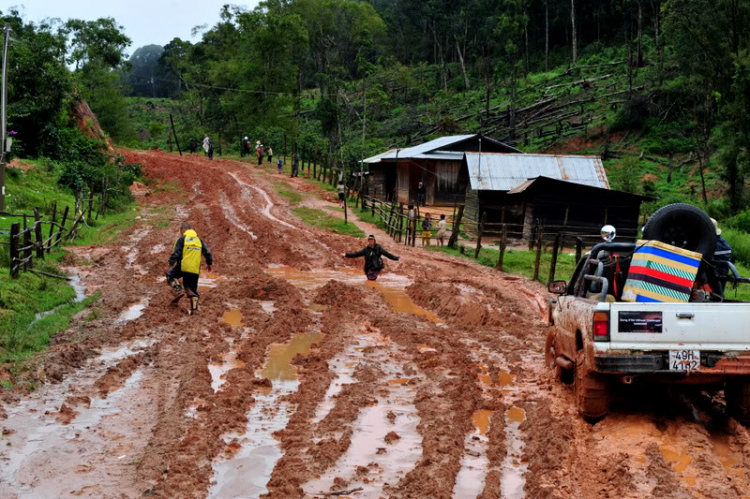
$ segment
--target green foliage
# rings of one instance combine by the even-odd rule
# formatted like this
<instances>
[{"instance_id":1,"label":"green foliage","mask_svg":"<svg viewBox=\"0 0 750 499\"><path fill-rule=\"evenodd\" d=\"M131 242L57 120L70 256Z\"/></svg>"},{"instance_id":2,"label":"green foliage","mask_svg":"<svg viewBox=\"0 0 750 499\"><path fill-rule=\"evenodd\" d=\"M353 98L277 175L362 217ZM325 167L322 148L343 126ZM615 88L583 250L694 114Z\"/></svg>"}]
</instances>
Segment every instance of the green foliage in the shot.
<instances>
[{"instance_id":1,"label":"green foliage","mask_svg":"<svg viewBox=\"0 0 750 499\"><path fill-rule=\"evenodd\" d=\"M637 186L640 179L640 162L638 158L634 156L630 156L623 159L620 165L614 168L610 169L609 178L613 188L626 192L634 193L637 192Z\"/></svg>"},{"instance_id":2,"label":"green foliage","mask_svg":"<svg viewBox=\"0 0 750 499\"><path fill-rule=\"evenodd\" d=\"M304 207L300 207L293 210L293 213L300 218L307 224L317 228L337 233L343 235L347 235L361 238L365 236L364 232L352 223L345 223L343 219L330 216L325 212L321 210Z\"/></svg>"}]
</instances>

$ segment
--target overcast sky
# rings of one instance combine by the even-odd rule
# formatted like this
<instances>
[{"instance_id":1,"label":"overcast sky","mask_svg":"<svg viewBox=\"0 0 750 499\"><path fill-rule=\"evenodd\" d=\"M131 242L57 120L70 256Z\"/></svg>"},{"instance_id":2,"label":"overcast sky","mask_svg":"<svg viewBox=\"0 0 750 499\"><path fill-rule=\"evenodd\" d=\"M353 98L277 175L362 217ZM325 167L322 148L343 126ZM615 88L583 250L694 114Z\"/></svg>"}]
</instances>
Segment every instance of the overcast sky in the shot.
<instances>
[{"instance_id":1,"label":"overcast sky","mask_svg":"<svg viewBox=\"0 0 750 499\"><path fill-rule=\"evenodd\" d=\"M103 17L114 17L120 25L124 26L125 33L133 41L127 52L129 56L139 47L151 44L165 45L175 37L196 42L200 36L191 38L192 27L205 24L211 27L218 22L221 7L225 4L239 5L251 9L258 4L260 0L74 0L0 0L0 10L6 12L14 5L23 13L26 21L37 22L46 18L59 18L64 21L71 18L93 20Z\"/></svg>"}]
</instances>

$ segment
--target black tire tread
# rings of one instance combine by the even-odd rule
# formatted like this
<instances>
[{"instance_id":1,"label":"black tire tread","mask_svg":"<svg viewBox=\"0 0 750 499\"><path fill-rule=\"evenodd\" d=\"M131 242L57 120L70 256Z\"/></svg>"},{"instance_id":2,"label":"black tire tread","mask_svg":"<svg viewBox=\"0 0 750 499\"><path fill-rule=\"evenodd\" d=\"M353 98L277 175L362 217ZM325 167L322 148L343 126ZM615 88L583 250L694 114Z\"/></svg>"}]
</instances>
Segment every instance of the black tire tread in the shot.
<instances>
[{"instance_id":1,"label":"black tire tread","mask_svg":"<svg viewBox=\"0 0 750 499\"><path fill-rule=\"evenodd\" d=\"M578 352L575 365L575 391L577 408L580 415L589 420L597 420L602 418L608 414L609 410L609 401L608 384L605 377L589 371L586 365L586 355L585 349Z\"/></svg>"},{"instance_id":2,"label":"black tire tread","mask_svg":"<svg viewBox=\"0 0 750 499\"><path fill-rule=\"evenodd\" d=\"M687 248L693 251L700 253L709 259L713 254L716 243L716 235L713 223L708 215L701 209L689 204L683 203L673 203L665 206L656 211L648 220L643 229L643 238L647 240L655 240L669 243L669 241L663 241L663 237L660 233L661 223L666 219L682 212L691 214L697 224L696 230L700 231L699 245L695 248Z\"/></svg>"}]
</instances>

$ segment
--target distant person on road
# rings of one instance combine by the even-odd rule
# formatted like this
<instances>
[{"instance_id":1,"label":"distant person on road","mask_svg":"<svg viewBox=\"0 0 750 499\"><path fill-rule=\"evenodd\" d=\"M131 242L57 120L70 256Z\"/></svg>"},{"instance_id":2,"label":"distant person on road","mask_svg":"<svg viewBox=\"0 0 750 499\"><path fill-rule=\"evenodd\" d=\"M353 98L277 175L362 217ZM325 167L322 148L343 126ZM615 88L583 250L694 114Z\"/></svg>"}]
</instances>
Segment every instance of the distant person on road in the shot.
<instances>
[{"instance_id":1,"label":"distant person on road","mask_svg":"<svg viewBox=\"0 0 750 499\"><path fill-rule=\"evenodd\" d=\"M339 202L339 206L343 208L345 200L346 194L346 187L342 180L339 180L337 186L337 190Z\"/></svg>"},{"instance_id":2,"label":"distant person on road","mask_svg":"<svg viewBox=\"0 0 750 499\"><path fill-rule=\"evenodd\" d=\"M375 235L370 235L368 238L368 245L360 251L352 253L343 253L342 256L346 258L356 258L365 257L364 270L368 280L373 281L377 279L379 274L384 268L383 256L395 261L398 261L400 257L392 255L376 243Z\"/></svg>"},{"instance_id":3,"label":"distant person on road","mask_svg":"<svg viewBox=\"0 0 750 499\"><path fill-rule=\"evenodd\" d=\"M282 174L283 170L283 162L281 158L278 158L277 163L278 169L278 173L281 174Z\"/></svg>"},{"instance_id":4,"label":"distant person on road","mask_svg":"<svg viewBox=\"0 0 750 499\"><path fill-rule=\"evenodd\" d=\"M197 142L195 138L193 138L190 140L189 147L191 154L195 154L195 153L197 149Z\"/></svg>"},{"instance_id":5,"label":"distant person on road","mask_svg":"<svg viewBox=\"0 0 750 499\"><path fill-rule=\"evenodd\" d=\"M268 161L269 163L273 163L273 150L269 145L267 153L268 157Z\"/></svg>"},{"instance_id":6,"label":"distant person on road","mask_svg":"<svg viewBox=\"0 0 750 499\"><path fill-rule=\"evenodd\" d=\"M209 136L207 134L204 136L203 143L203 147L205 155L208 155L208 153L210 142Z\"/></svg>"},{"instance_id":7,"label":"distant person on road","mask_svg":"<svg viewBox=\"0 0 750 499\"><path fill-rule=\"evenodd\" d=\"M422 246L426 246L430 244L432 225L431 213L426 213L425 218L422 223L422 230L423 228L422 237Z\"/></svg>"},{"instance_id":8,"label":"distant person on road","mask_svg":"<svg viewBox=\"0 0 750 499\"><path fill-rule=\"evenodd\" d=\"M262 163L264 154L264 148L262 144L260 144L256 150L258 159L258 165L262 167Z\"/></svg>"},{"instance_id":9,"label":"distant person on road","mask_svg":"<svg viewBox=\"0 0 750 499\"><path fill-rule=\"evenodd\" d=\"M426 193L426 189L423 184L423 182L419 182L417 189L417 206L425 206Z\"/></svg>"},{"instance_id":10,"label":"distant person on road","mask_svg":"<svg viewBox=\"0 0 750 499\"><path fill-rule=\"evenodd\" d=\"M241 157L245 156L248 150L248 137L246 136L242 139L241 144L241 149L240 154L241 152Z\"/></svg>"},{"instance_id":11,"label":"distant person on road","mask_svg":"<svg viewBox=\"0 0 750 499\"><path fill-rule=\"evenodd\" d=\"M722 232L718 225L718 223L715 219L711 218L716 230L716 244L713 259L713 263L715 267L717 278L718 278L716 284L718 288L717 293L724 297L725 280L720 278L730 276L730 271L728 263L732 261L733 257L733 249L725 239L721 236Z\"/></svg>"},{"instance_id":12,"label":"distant person on road","mask_svg":"<svg viewBox=\"0 0 750 499\"><path fill-rule=\"evenodd\" d=\"M198 236L188 223L182 223L180 229L182 235L175 243L169 261L170 268L166 275L168 283L178 295L171 303L176 306L183 295L183 285L185 294L190 300L189 314L193 315L198 309L198 283L202 256L205 257L208 270L211 271L213 259L208 247ZM178 282L182 277L182 287Z\"/></svg>"},{"instance_id":13,"label":"distant person on road","mask_svg":"<svg viewBox=\"0 0 750 499\"><path fill-rule=\"evenodd\" d=\"M207 155L210 161L211 160L213 159L214 147L213 141L209 140Z\"/></svg>"},{"instance_id":14,"label":"distant person on road","mask_svg":"<svg viewBox=\"0 0 750 499\"><path fill-rule=\"evenodd\" d=\"M299 157L296 151L293 156L292 167L290 178L298 176L299 164Z\"/></svg>"},{"instance_id":15,"label":"distant person on road","mask_svg":"<svg viewBox=\"0 0 750 499\"><path fill-rule=\"evenodd\" d=\"M438 229L436 236L437 241L439 246L443 246L443 244L447 228L446 214L440 214L440 220L437 225Z\"/></svg>"}]
</instances>

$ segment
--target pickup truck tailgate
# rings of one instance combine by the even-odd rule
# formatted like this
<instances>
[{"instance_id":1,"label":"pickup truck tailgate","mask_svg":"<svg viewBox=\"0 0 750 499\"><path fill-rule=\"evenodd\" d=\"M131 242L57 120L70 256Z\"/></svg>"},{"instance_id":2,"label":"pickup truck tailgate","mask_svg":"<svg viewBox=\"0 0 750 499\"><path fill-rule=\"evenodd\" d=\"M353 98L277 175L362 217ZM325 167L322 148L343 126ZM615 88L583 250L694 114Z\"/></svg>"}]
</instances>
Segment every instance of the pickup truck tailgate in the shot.
<instances>
[{"instance_id":1,"label":"pickup truck tailgate","mask_svg":"<svg viewBox=\"0 0 750 499\"><path fill-rule=\"evenodd\" d=\"M614 303L609 305L610 315L610 344L597 344L598 349L657 350L677 347L684 349L732 351L750 350L750 303Z\"/></svg>"}]
</instances>

